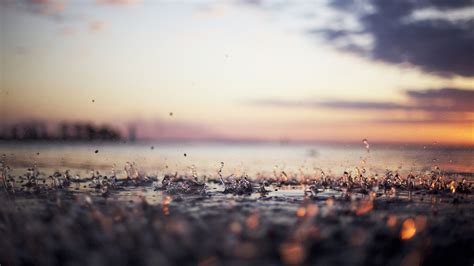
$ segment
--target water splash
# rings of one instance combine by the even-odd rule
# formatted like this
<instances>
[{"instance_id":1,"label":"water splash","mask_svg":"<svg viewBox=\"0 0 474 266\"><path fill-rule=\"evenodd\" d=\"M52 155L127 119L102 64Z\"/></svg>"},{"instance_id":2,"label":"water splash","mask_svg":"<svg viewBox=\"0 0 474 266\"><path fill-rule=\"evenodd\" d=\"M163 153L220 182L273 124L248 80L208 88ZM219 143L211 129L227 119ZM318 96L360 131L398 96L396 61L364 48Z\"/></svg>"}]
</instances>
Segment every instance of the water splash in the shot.
<instances>
[{"instance_id":1,"label":"water splash","mask_svg":"<svg viewBox=\"0 0 474 266\"><path fill-rule=\"evenodd\" d=\"M46 175L38 170L36 165L28 169L27 173L17 176L10 176L4 160L0 166L0 183L4 190L21 193L40 192L50 192L63 189L78 190L82 188L90 188L108 194L114 189L130 186L153 186L157 190L161 190L170 193L206 193L205 186L209 181L219 183L224 189L224 193L246 194L254 192L267 193L283 186L302 186L306 196L324 196L324 193L339 193L345 195L348 199L354 196L367 195L374 191L379 196L394 196L417 195L421 193L440 194L460 194L472 192L472 183L462 177L447 173L436 166L431 171L417 172L413 170L407 175L402 176L400 169L388 170L384 173L377 174L375 169L368 168L364 165L346 169L346 171L339 174L334 174L329 171L325 173L321 168L314 167L314 173L307 174L303 165L297 170L280 169L275 165L273 175L269 172L250 177L245 174L238 175L232 174L228 176L223 175L224 162L220 162L216 175L208 177L205 175L199 176L196 170L196 166L192 164L191 171L179 176L177 172L173 175L166 175L161 181L162 186L152 181L157 181L156 177L146 175L138 170L137 164L128 162L124 168L126 176L122 174L122 179L118 178L113 165L111 176L105 176L95 170L82 178L68 172L55 172L51 175ZM267 192L268 186L272 188Z\"/></svg>"},{"instance_id":2,"label":"water splash","mask_svg":"<svg viewBox=\"0 0 474 266\"><path fill-rule=\"evenodd\" d=\"M139 173L136 166L135 162L131 163L130 162L126 162L124 169L127 175L127 178L132 179L138 179L139 175Z\"/></svg>"},{"instance_id":3,"label":"water splash","mask_svg":"<svg viewBox=\"0 0 474 266\"><path fill-rule=\"evenodd\" d=\"M225 183L222 176L222 171L224 166L224 162L221 162L220 169L219 167L218 173L220 180L223 186L224 185L225 187Z\"/></svg>"},{"instance_id":4,"label":"water splash","mask_svg":"<svg viewBox=\"0 0 474 266\"><path fill-rule=\"evenodd\" d=\"M3 154L2 159L0 162L0 178L1 176L3 186L6 193L9 193L10 189L9 177L8 179L10 168L6 165L5 160L5 154L4 156Z\"/></svg>"}]
</instances>

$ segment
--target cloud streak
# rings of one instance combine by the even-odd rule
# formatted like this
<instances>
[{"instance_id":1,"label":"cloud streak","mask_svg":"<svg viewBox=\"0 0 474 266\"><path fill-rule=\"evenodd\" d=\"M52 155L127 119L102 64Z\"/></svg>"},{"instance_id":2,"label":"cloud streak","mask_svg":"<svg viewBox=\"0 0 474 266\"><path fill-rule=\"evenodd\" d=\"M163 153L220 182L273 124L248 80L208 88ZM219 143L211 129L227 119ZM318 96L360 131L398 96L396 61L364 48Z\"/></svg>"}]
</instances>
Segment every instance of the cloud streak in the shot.
<instances>
[{"instance_id":1,"label":"cloud streak","mask_svg":"<svg viewBox=\"0 0 474 266\"><path fill-rule=\"evenodd\" d=\"M429 89L420 91L410 90L404 91L408 99L405 103L373 101L357 101L337 100L315 101L311 100L295 101L273 100L264 100L253 102L256 104L266 106L272 106L288 108L306 107L340 109L361 110L399 110L416 111L445 112L474 112L474 90L469 90L454 88L443 88L439 89Z\"/></svg>"},{"instance_id":2,"label":"cloud streak","mask_svg":"<svg viewBox=\"0 0 474 266\"><path fill-rule=\"evenodd\" d=\"M463 112L474 112L474 90L465 90L453 88L444 88L436 90L412 91L407 91L406 93L409 98L414 100L418 104L423 107L429 110L430 107L435 109L438 108L448 110Z\"/></svg>"},{"instance_id":3,"label":"cloud streak","mask_svg":"<svg viewBox=\"0 0 474 266\"><path fill-rule=\"evenodd\" d=\"M474 112L474 91L454 88L442 88L440 89L429 89L420 91L412 90L404 91L409 101L406 103L382 102L335 101L328 101L316 103L321 107L341 109L361 109L384 110L398 110L417 111L440 112Z\"/></svg>"},{"instance_id":4,"label":"cloud streak","mask_svg":"<svg viewBox=\"0 0 474 266\"><path fill-rule=\"evenodd\" d=\"M440 88L442 89L412 90L408 90L404 92L407 99L403 102L375 101L359 101L337 100L323 100L319 101L313 100L292 101L280 100L259 100L252 103L261 106L283 108L305 108L326 109L356 111L392 111L415 112L421 112L425 114L426 118L420 119L379 119L371 121L377 123L471 123L474 121L466 114L474 112L474 90L470 90L454 88Z\"/></svg>"},{"instance_id":5,"label":"cloud streak","mask_svg":"<svg viewBox=\"0 0 474 266\"><path fill-rule=\"evenodd\" d=\"M439 123L446 124L470 124L474 123L474 119L455 119L440 117L436 117L438 118L416 119L375 119L370 121L370 123L383 124L441 124Z\"/></svg>"}]
</instances>

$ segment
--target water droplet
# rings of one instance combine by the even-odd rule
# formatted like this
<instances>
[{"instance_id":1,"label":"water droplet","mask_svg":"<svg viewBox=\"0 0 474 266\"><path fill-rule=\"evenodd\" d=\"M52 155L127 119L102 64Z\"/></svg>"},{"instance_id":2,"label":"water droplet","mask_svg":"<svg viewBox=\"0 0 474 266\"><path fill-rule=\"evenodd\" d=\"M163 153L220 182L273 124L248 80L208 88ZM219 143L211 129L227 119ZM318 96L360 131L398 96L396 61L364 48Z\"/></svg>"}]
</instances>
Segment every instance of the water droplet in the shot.
<instances>
[{"instance_id":1,"label":"water droplet","mask_svg":"<svg viewBox=\"0 0 474 266\"><path fill-rule=\"evenodd\" d=\"M367 139L363 139L363 144L364 144L367 151L368 152L370 152L370 145Z\"/></svg>"},{"instance_id":2,"label":"water droplet","mask_svg":"<svg viewBox=\"0 0 474 266\"><path fill-rule=\"evenodd\" d=\"M218 173L221 179L222 179L222 171L224 166L224 162L221 162L221 165L218 171Z\"/></svg>"}]
</instances>

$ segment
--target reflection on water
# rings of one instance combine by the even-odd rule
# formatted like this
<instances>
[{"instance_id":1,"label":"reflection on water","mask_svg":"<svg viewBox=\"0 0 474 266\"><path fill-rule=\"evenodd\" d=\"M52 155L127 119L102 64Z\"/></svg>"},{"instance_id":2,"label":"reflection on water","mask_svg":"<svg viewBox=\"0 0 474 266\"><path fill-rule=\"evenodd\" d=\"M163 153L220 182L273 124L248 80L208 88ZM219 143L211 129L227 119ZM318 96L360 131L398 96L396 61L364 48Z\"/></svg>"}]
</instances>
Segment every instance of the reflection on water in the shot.
<instances>
[{"instance_id":1,"label":"reflection on water","mask_svg":"<svg viewBox=\"0 0 474 266\"><path fill-rule=\"evenodd\" d=\"M260 175L271 175L275 172L298 173L313 173L318 174L322 171L339 175L345 171L354 172L359 168L363 168L373 173L383 173L385 169L398 170L403 173L432 170L438 167L444 172L451 173L474 174L473 148L448 148L435 145L416 147L399 145L383 146L372 142L368 153L368 144L354 145L266 144L205 144L181 143L171 144L149 143L121 144L77 143L73 144L53 143L0 143L0 151L6 161L14 170L21 173L27 168L35 164L42 170L49 171L70 169L78 173L83 173L91 170L110 171L116 170L120 173L127 162L135 162L140 170L159 175L165 172L176 172L192 175L195 170L200 175L215 175L224 161L223 175L237 175L248 174L251 178Z\"/></svg>"}]
</instances>

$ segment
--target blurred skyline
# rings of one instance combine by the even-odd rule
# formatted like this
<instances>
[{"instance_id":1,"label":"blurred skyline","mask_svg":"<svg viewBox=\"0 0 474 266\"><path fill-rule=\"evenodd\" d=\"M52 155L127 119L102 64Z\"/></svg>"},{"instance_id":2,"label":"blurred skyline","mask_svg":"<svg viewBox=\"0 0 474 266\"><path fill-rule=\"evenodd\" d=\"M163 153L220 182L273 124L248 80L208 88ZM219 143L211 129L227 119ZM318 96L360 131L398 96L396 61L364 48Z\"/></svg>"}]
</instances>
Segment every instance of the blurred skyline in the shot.
<instances>
[{"instance_id":1,"label":"blurred skyline","mask_svg":"<svg viewBox=\"0 0 474 266\"><path fill-rule=\"evenodd\" d=\"M66 121L78 121L109 125L119 128L125 135L130 127L136 128L138 139L175 140L230 140L359 142L364 138L379 142L414 143L474 144L474 38L473 33L474 9L472 1L405 0L394 3L386 1L208 1L99 0L2 0L0 6L1 42L0 127L31 121L42 121L51 126Z\"/></svg>"}]
</instances>

